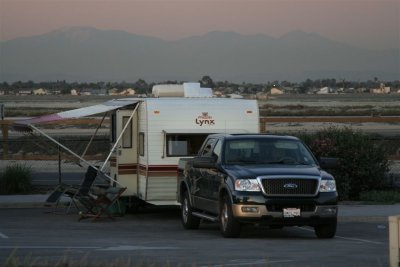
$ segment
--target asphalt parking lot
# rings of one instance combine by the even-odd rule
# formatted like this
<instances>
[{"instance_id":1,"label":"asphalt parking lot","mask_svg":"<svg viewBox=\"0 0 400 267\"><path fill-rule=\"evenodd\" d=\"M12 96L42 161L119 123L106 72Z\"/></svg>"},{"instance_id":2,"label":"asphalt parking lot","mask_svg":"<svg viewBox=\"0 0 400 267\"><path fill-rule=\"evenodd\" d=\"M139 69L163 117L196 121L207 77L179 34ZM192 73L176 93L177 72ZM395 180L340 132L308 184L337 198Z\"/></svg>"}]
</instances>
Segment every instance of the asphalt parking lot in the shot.
<instances>
[{"instance_id":1,"label":"asphalt parking lot","mask_svg":"<svg viewBox=\"0 0 400 267\"><path fill-rule=\"evenodd\" d=\"M337 236L333 239L316 239L312 228L305 227L291 227L275 230L266 228L246 227L239 239L225 239L221 237L217 223L203 223L198 230L183 230L179 220L179 211L177 207L160 207L150 208L135 214L128 214L113 221L106 219L94 222L90 220L78 221L78 213L47 213L47 208L0 208L0 267L10 257L21 262L33 262L37 265L67 261L71 264L97 266L106 263L113 263L117 266L294 266L388 266L388 232L387 213L400 214L400 204L390 206L347 206L341 207ZM365 216L366 210L373 215Z\"/></svg>"}]
</instances>

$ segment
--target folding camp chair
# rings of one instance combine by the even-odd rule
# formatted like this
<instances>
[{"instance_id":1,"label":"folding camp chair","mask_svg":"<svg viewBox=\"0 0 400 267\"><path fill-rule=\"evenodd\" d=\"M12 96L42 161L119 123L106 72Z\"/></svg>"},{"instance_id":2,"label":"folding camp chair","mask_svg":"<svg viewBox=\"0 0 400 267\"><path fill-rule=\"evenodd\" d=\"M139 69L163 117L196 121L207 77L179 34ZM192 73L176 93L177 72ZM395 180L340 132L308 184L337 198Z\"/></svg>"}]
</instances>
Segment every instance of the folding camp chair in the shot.
<instances>
[{"instance_id":1,"label":"folding camp chair","mask_svg":"<svg viewBox=\"0 0 400 267\"><path fill-rule=\"evenodd\" d=\"M71 185L63 184L59 184L48 197L46 200L44 205L47 207L53 207L54 205L54 210L51 212L55 212L57 209L62 197L64 196L68 196L68 194L67 192L78 190L78 187L73 186Z\"/></svg>"},{"instance_id":2,"label":"folding camp chair","mask_svg":"<svg viewBox=\"0 0 400 267\"><path fill-rule=\"evenodd\" d=\"M66 212L69 212L72 205L73 205L79 210L77 203L75 202L75 198L78 194L84 196L89 194L90 189L92 186L97 176L97 171L93 166L89 166L85 174L85 176L80 186L75 186L63 184L58 185L54 190L49 196L45 202L45 206L55 205L54 212L57 208L62 197L65 196L70 198L70 202L68 208Z\"/></svg>"},{"instance_id":3,"label":"folding camp chair","mask_svg":"<svg viewBox=\"0 0 400 267\"><path fill-rule=\"evenodd\" d=\"M80 212L79 221L83 219L89 218L93 218L94 221L102 217L103 215L106 216L112 220L115 220L113 216L111 208L117 203L119 203L119 199L122 194L126 189L126 187L121 188L117 187L110 187L103 193L97 196L90 194L84 197L78 197L79 201L86 206L91 206L87 213Z\"/></svg>"}]
</instances>

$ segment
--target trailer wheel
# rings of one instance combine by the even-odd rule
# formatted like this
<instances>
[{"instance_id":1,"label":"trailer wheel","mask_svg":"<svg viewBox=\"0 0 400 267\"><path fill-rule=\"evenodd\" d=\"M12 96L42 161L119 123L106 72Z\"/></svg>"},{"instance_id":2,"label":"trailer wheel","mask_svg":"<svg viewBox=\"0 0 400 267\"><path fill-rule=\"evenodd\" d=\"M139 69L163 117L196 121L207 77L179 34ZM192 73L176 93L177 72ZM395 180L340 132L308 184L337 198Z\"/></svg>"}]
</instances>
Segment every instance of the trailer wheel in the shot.
<instances>
[{"instance_id":1,"label":"trailer wheel","mask_svg":"<svg viewBox=\"0 0 400 267\"><path fill-rule=\"evenodd\" d=\"M241 229L241 224L234 218L232 210L232 205L230 199L226 194L221 200L220 207L220 220L219 218L220 224L221 233L224 237L231 238L237 237L240 235Z\"/></svg>"},{"instance_id":2,"label":"trailer wheel","mask_svg":"<svg viewBox=\"0 0 400 267\"><path fill-rule=\"evenodd\" d=\"M181 205L181 220L182 224L185 229L198 229L199 227L200 222L200 218L196 217L192 214L193 209L190 204L189 195L187 191L183 194L183 197Z\"/></svg>"}]
</instances>

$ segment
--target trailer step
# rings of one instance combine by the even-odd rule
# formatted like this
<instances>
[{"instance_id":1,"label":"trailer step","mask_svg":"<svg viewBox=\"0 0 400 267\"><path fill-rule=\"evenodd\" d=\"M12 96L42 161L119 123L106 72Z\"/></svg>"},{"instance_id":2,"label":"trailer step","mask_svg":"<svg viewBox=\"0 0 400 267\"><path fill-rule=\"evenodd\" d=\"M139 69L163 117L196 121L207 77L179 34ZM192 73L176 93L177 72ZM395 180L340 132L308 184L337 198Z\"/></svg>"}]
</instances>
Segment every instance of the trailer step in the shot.
<instances>
[{"instance_id":1,"label":"trailer step","mask_svg":"<svg viewBox=\"0 0 400 267\"><path fill-rule=\"evenodd\" d=\"M198 212L192 212L192 216L193 215L200 218L208 220L213 222L217 222L218 221L218 217L213 216L211 215Z\"/></svg>"}]
</instances>

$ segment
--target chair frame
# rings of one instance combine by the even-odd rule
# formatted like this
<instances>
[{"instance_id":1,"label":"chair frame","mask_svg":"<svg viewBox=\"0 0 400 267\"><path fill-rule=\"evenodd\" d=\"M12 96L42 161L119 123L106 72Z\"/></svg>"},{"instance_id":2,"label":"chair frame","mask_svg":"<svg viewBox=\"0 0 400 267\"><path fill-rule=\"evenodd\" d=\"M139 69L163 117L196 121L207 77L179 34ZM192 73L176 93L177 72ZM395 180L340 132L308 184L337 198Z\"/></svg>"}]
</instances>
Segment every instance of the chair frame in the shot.
<instances>
[{"instance_id":1,"label":"chair frame","mask_svg":"<svg viewBox=\"0 0 400 267\"><path fill-rule=\"evenodd\" d=\"M80 211L78 204L75 200L78 195L88 195L98 175L97 169L91 166L89 166L85 174L85 176L80 185L81 186L68 185L63 183L58 185L49 196L45 202L45 206L49 206L51 202L56 204L53 211L54 213L57 209L62 197L65 196L71 198L66 213L70 213L69 212L73 204L77 210Z\"/></svg>"},{"instance_id":2,"label":"chair frame","mask_svg":"<svg viewBox=\"0 0 400 267\"><path fill-rule=\"evenodd\" d=\"M78 221L89 218L93 218L93 221L100 219L104 214L108 218L114 221L115 219L109 210L109 208L119 201L119 199L123 193L127 188L125 187L109 187L105 192L101 194L96 196L90 195L87 197L80 199L89 204L90 202L92 206L87 213L80 212Z\"/></svg>"}]
</instances>

